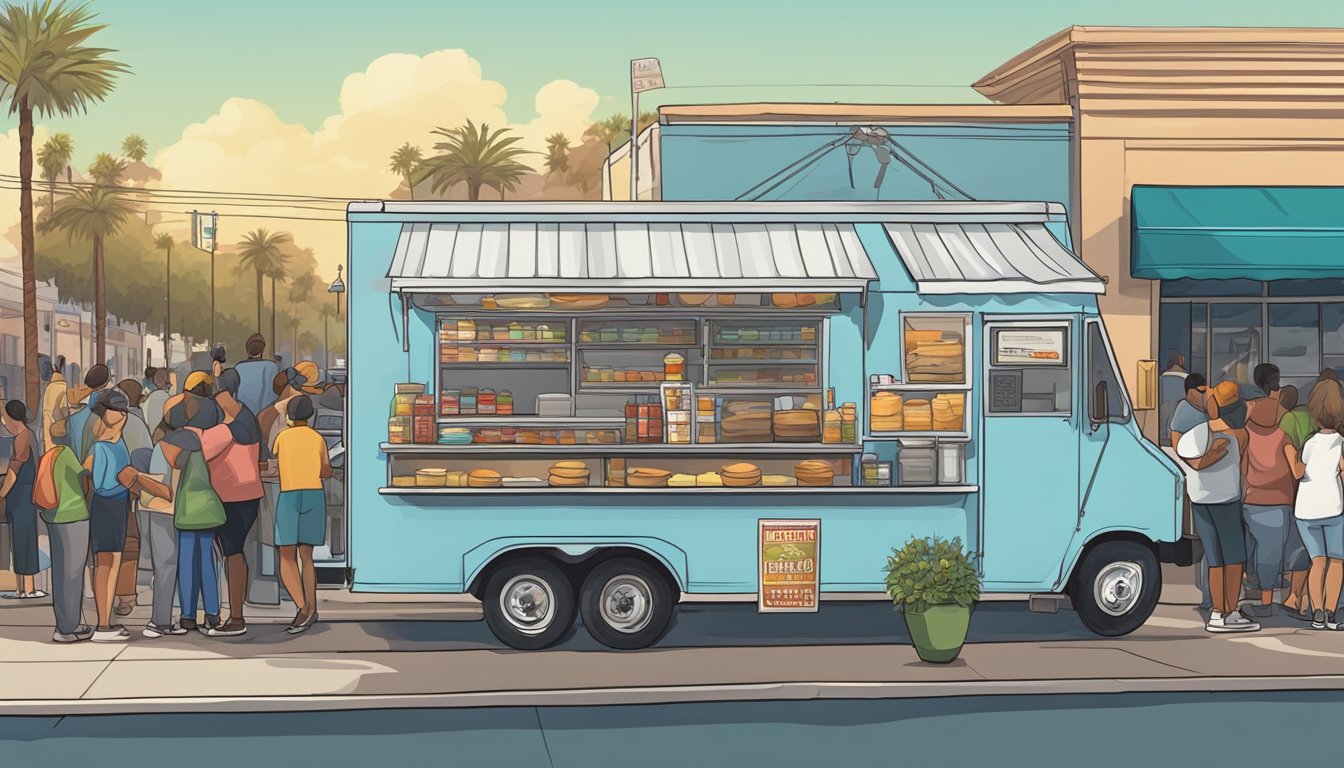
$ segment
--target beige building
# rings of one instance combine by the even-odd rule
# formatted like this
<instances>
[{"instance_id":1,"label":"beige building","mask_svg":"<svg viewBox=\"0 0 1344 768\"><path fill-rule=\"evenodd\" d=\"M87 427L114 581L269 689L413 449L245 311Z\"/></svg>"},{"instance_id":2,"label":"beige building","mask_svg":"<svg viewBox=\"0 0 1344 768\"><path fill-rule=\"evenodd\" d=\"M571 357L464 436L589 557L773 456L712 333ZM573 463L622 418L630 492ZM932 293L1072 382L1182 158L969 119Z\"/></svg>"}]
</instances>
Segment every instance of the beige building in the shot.
<instances>
[{"instance_id":1,"label":"beige building","mask_svg":"<svg viewBox=\"0 0 1344 768\"><path fill-rule=\"evenodd\" d=\"M1289 382L1307 384L1322 367L1344 367L1344 208L1336 206L1344 184L1344 29L1118 28L1073 26L1040 43L980 79L973 87L996 103L1019 105L1068 104L1074 125L1071 176L1072 237L1085 261L1110 281L1100 303L1132 391L1138 360L1155 359L1164 367L1167 350L1174 348L1212 379L1235 378L1246 384L1256 362L1275 362ZM1178 209L1179 222L1160 210L1151 234L1162 239L1149 266L1149 252L1136 248L1135 225L1146 215L1134 187L1146 185L1194 188L1156 191L1161 206ZM1142 426L1151 438L1160 434L1157 412L1147 411Z\"/></svg>"}]
</instances>

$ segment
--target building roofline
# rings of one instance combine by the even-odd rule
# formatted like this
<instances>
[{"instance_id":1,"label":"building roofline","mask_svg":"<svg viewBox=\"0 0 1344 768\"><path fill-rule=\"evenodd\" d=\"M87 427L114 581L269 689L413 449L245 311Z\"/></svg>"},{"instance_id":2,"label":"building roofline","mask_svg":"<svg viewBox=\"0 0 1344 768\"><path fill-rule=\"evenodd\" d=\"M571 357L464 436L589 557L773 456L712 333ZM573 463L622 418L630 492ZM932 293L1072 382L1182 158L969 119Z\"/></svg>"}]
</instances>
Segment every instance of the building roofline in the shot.
<instances>
[{"instance_id":1,"label":"building roofline","mask_svg":"<svg viewBox=\"0 0 1344 768\"><path fill-rule=\"evenodd\" d=\"M689 105L667 105L659 108L660 122L665 125L707 123L796 123L851 124L912 122L925 123L955 123L978 122L992 123L1065 122L1071 119L1072 113L1067 105L939 104L858 104L757 102L743 103Z\"/></svg>"},{"instance_id":2,"label":"building roofline","mask_svg":"<svg viewBox=\"0 0 1344 768\"><path fill-rule=\"evenodd\" d=\"M1328 57L1344 60L1344 27L1302 28L1298 27L1173 27L1103 26L1071 26L1047 37L978 79L970 86L990 99L1025 105L1010 94L1005 100L1005 94L1033 78L1041 78L1047 70L1053 70L1062 87L1064 74L1061 62L1074 49L1089 47L1107 49L1122 48L1156 50L1180 47L1184 55L1199 58L1202 47L1224 53L1230 48L1244 50L1274 48L1299 52L1312 48L1329 50Z\"/></svg>"}]
</instances>

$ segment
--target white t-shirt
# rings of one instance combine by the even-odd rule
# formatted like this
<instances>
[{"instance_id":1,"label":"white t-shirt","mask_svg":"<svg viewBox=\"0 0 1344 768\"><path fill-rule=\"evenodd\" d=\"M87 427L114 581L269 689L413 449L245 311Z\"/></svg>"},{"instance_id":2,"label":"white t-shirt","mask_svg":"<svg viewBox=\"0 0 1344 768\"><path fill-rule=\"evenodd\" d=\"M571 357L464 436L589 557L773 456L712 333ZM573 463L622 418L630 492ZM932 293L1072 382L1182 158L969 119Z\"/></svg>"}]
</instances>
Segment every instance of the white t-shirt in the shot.
<instances>
[{"instance_id":1,"label":"white t-shirt","mask_svg":"<svg viewBox=\"0 0 1344 768\"><path fill-rule=\"evenodd\" d=\"M1239 447L1235 436L1227 433L1214 433L1212 442L1216 443L1219 438L1226 438L1227 454L1216 463L1201 470L1196 470L1184 462L1182 464L1187 480L1186 490L1191 502L1197 504L1220 504L1241 500L1240 458Z\"/></svg>"},{"instance_id":2,"label":"white t-shirt","mask_svg":"<svg viewBox=\"0 0 1344 768\"><path fill-rule=\"evenodd\" d=\"M1337 433L1317 433L1305 442L1301 458L1307 469L1299 485L1294 512L1296 518L1307 520L1324 519L1344 514L1344 489L1341 485L1340 457L1344 452L1344 437Z\"/></svg>"}]
</instances>

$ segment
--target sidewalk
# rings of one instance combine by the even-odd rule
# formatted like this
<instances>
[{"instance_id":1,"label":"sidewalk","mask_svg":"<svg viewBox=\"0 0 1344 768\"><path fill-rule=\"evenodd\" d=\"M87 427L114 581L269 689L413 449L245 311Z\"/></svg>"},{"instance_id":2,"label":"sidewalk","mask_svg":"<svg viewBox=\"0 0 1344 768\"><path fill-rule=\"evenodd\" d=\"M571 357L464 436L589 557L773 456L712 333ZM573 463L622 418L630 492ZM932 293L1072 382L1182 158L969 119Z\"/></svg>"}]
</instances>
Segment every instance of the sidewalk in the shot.
<instances>
[{"instance_id":1,"label":"sidewalk","mask_svg":"<svg viewBox=\"0 0 1344 768\"><path fill-rule=\"evenodd\" d=\"M1344 634L1319 632L1286 618L1270 619L1261 633L1233 637L1208 635L1194 606L1199 592L1176 582L1164 591L1164 602L1145 628L1125 638L1097 638L1084 630L1071 610L1052 615L1029 613L1023 603L981 603L961 659L950 665L921 664L904 633L903 620L883 604L828 604L818 616L756 616L753 606L683 606L675 626L660 646L640 652L611 652L594 643L581 628L554 650L526 653L503 649L479 620L479 605L426 603L423 596L372 596L323 591L319 625L296 637L282 631L290 616L253 608L248 635L234 639L210 639L197 635L149 640L136 635L126 644L61 646L51 643L49 605L0 601L0 715L324 710L375 708L631 704L659 702L943 696L996 694L1315 689L1344 687ZM126 624L138 628L143 621L133 616Z\"/></svg>"}]
</instances>

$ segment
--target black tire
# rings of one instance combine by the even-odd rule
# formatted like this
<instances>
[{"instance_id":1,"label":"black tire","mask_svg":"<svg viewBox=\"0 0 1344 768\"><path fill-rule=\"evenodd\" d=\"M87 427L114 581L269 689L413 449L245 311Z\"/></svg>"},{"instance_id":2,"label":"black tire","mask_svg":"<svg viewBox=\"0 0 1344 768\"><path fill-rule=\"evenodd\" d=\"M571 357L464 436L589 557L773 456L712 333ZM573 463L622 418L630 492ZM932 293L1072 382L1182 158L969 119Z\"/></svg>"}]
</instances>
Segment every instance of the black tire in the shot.
<instances>
[{"instance_id":1,"label":"black tire","mask_svg":"<svg viewBox=\"0 0 1344 768\"><path fill-rule=\"evenodd\" d=\"M675 610L673 591L663 571L635 558L618 558L600 564L592 570L584 581L579 602L584 626L597 641L613 649L628 650L646 648L656 643L668 629ZM628 622L618 621L622 609L632 612Z\"/></svg>"},{"instance_id":2,"label":"black tire","mask_svg":"<svg viewBox=\"0 0 1344 768\"><path fill-rule=\"evenodd\" d=\"M549 646L560 640L572 627L576 611L573 587L569 579L555 563L541 558L520 558L503 564L494 570L487 581L483 597L483 610L486 623L496 638L511 648L522 650L538 650ZM511 613L505 606L506 589L516 597L520 595L534 606L539 601L550 600L549 607L531 627L525 619ZM527 610L525 604L518 609Z\"/></svg>"},{"instance_id":3,"label":"black tire","mask_svg":"<svg viewBox=\"0 0 1344 768\"><path fill-rule=\"evenodd\" d=\"M1155 555L1149 547L1130 541L1103 542L1088 549L1074 572L1070 594L1075 609L1084 626L1094 633L1104 636L1121 636L1134 631L1144 624L1154 611L1160 595L1162 583L1161 571ZM1134 574L1139 576L1135 585Z\"/></svg>"}]
</instances>

